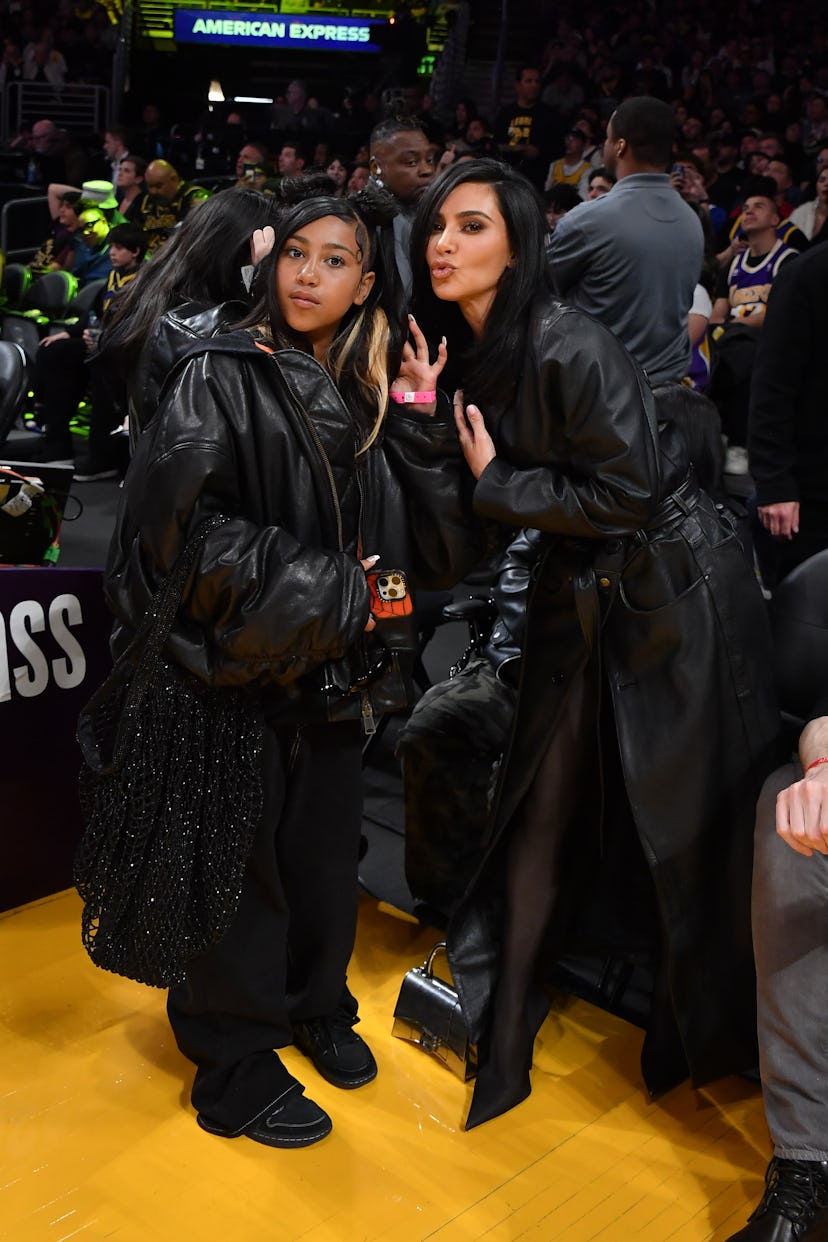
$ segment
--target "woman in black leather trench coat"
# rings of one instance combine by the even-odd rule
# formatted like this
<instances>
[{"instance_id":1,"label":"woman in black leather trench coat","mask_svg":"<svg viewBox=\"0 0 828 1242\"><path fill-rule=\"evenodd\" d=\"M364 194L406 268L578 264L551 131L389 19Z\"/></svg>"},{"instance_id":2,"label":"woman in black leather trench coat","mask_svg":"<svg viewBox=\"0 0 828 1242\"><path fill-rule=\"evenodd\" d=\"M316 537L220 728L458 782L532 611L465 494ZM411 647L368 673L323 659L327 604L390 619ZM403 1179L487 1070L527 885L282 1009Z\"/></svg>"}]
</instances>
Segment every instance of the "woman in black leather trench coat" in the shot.
<instances>
[{"instance_id":1,"label":"woman in black leather trench coat","mask_svg":"<svg viewBox=\"0 0 828 1242\"><path fill-rule=\"evenodd\" d=\"M408 569L415 584L443 587L457 580L481 552L469 523L469 477L452 420L433 417L433 405L387 407L389 392L432 390L446 353L432 365L416 325L411 346L381 273L381 249L352 200L316 198L292 208L276 223L274 251L261 272L262 300L240 328L197 338L171 367L127 474L104 584L117 620L113 646L122 649L192 532L214 513L231 518L206 537L165 653L211 686L249 687L260 695L266 720L263 761L264 805L235 917L223 939L187 966L186 981L169 991L168 1013L179 1048L197 1067L191 1095L202 1128L221 1137L240 1137L283 1148L314 1144L331 1130L330 1118L304 1092L274 1051L295 1042L320 1074L340 1088L360 1088L377 1074L372 1052L355 1031L358 1004L345 985L357 916L357 868L361 823L361 709L373 702L374 684L351 698L357 717L330 722L321 707L323 677L347 689L364 635L375 627L366 568Z\"/></svg>"},{"instance_id":2,"label":"woman in black leather trench coat","mask_svg":"<svg viewBox=\"0 0 828 1242\"><path fill-rule=\"evenodd\" d=\"M420 204L412 235L415 306L419 320L448 338L449 366L462 357L455 414L463 450L475 478L474 509L483 518L543 532L530 591L516 721L502 769L488 854L449 925L449 960L481 1064L466 1128L503 1113L529 1095L533 1040L549 1006L543 984L568 932L598 894L604 933L624 944L660 944L660 966L641 1063L647 1085L655 1093L690 1073L695 1084L755 1065L755 1013L749 914L753 810L757 790L772 761L778 718L772 690L769 634L761 593L732 531L694 481L667 428L659 429L647 379L610 332L547 293L540 208L527 182L493 160L458 165L430 188Z\"/></svg>"}]
</instances>

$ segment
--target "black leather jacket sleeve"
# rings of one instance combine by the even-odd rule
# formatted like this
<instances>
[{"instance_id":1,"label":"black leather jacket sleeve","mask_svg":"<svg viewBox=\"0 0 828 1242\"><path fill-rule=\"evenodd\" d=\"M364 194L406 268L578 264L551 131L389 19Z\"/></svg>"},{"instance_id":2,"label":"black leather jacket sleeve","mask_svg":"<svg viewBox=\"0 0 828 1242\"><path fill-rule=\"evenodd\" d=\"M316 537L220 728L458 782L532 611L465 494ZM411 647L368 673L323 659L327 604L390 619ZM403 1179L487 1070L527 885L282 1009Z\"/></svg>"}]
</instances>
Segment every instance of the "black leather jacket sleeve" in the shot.
<instances>
[{"instance_id":1,"label":"black leather jacket sleeve","mask_svg":"<svg viewBox=\"0 0 828 1242\"><path fill-rule=\"evenodd\" d=\"M507 412L495 437L498 456L482 471L473 500L477 513L517 526L528 526L569 537L602 538L630 532L645 526L658 504L662 487L655 406L646 378L611 332L577 311L558 306L534 326L516 408ZM513 459L538 464L512 465ZM520 455L512 453L516 442Z\"/></svg>"},{"instance_id":2,"label":"black leather jacket sleeve","mask_svg":"<svg viewBox=\"0 0 828 1242\"><path fill-rule=\"evenodd\" d=\"M449 588L461 581L486 552L486 531L484 525L473 513L474 480L462 454L454 423L437 417L410 416L392 407L384 424L383 450L405 502L409 547L409 564L414 582L429 589Z\"/></svg>"},{"instance_id":3,"label":"black leather jacket sleeve","mask_svg":"<svg viewBox=\"0 0 828 1242\"><path fill-rule=\"evenodd\" d=\"M484 652L499 678L508 680L513 685L517 670L512 668L507 676L505 667L521 657L526 620L527 602L532 571L539 555L542 538L541 532L528 528L521 531L509 545L497 570L492 592L492 598L497 611L497 616Z\"/></svg>"},{"instance_id":4,"label":"black leather jacket sleeve","mask_svg":"<svg viewBox=\"0 0 828 1242\"><path fill-rule=\"evenodd\" d=\"M286 685L328 659L340 659L362 634L369 614L369 594L362 566L355 557L338 549L320 524L317 506L289 427L280 419L260 361L201 354L181 368L139 446L128 473L105 580L107 600L126 631L135 629L190 533L204 518L221 511L232 519L209 535L168 646L175 659L200 677L219 685L247 684Z\"/></svg>"}]
</instances>

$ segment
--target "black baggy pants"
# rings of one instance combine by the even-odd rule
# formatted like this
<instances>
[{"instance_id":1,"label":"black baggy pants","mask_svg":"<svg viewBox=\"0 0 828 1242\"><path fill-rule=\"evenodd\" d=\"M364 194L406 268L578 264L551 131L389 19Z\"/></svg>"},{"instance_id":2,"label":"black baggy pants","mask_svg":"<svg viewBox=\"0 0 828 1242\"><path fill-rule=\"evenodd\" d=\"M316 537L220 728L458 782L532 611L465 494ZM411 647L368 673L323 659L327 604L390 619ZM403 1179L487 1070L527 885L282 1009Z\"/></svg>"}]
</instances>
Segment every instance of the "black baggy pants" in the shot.
<instances>
[{"instance_id":1,"label":"black baggy pants","mask_svg":"<svg viewBox=\"0 0 828 1242\"><path fill-rule=\"evenodd\" d=\"M292 730L265 730L263 815L248 864L237 914L223 940L189 965L186 982L169 990L167 1011L179 1049L197 1066L191 1097L194 1107L216 1126L239 1131L267 1109L294 1080L274 1050L293 1043L292 1023L331 1013L341 1004L356 1014L357 1004L346 988L346 974L355 939L358 898L357 870L362 818L361 735L358 721Z\"/></svg>"}]
</instances>

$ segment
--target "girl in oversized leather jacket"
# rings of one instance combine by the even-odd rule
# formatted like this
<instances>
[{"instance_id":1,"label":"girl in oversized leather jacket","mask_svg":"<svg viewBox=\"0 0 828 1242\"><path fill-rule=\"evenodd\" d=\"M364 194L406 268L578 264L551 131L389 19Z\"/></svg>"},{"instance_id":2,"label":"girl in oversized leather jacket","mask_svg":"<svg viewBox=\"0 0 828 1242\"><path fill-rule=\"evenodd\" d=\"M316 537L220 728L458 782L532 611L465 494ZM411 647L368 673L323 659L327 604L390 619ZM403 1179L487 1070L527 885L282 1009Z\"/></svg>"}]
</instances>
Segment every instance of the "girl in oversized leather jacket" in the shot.
<instances>
[{"instance_id":1,"label":"girl in oversized leather jacket","mask_svg":"<svg viewBox=\"0 0 828 1242\"><path fill-rule=\"evenodd\" d=\"M502 1114L529 1096L534 1038L547 1012L550 969L574 934L601 953L609 946L633 964L644 954L653 964L654 986L642 1057L643 1075L652 1094L690 1074L695 1084L755 1065L755 1016L749 912L753 806L761 781L771 766L779 722L772 683L769 631L761 592L731 526L698 485L669 427L659 428L652 392L643 373L609 330L550 295L544 266L542 209L530 185L505 165L483 160L454 166L424 193L411 239L415 312L437 337L446 336L453 378L464 390L454 398L459 439L475 482L473 505L479 516L541 531L539 556L531 574L515 720L500 774L486 856L453 916L447 933L450 965L480 1064L467 1129Z\"/></svg>"},{"instance_id":2,"label":"girl in oversized leather jacket","mask_svg":"<svg viewBox=\"0 0 828 1242\"><path fill-rule=\"evenodd\" d=\"M411 547L419 583L438 586L459 577L480 554L465 489L468 476L451 418L432 417L434 384L446 358L443 346L432 363L416 324L409 342L385 254L392 255L392 238L378 241L352 199L315 198L288 210L276 223L274 244L257 281L261 297L242 327L199 339L173 365L129 468L106 576L107 595L118 620L116 647L134 629L191 531L216 512L231 518L204 539L197 569L167 644L166 654L214 686L247 686L259 692L267 721L263 763L264 805L235 918L222 941L188 965L186 982L170 989L167 1010L179 1048L197 1067L191 1097L203 1129L223 1137L245 1136L270 1146L295 1147L317 1142L332 1129L329 1116L308 1098L275 1051L295 1042L324 1078L341 1088L360 1088L377 1074L373 1054L354 1030L358 1005L345 983L357 922L357 867L361 826L361 690L355 716L334 722L319 708L323 693L375 623L366 571L382 554L388 569Z\"/></svg>"}]
</instances>

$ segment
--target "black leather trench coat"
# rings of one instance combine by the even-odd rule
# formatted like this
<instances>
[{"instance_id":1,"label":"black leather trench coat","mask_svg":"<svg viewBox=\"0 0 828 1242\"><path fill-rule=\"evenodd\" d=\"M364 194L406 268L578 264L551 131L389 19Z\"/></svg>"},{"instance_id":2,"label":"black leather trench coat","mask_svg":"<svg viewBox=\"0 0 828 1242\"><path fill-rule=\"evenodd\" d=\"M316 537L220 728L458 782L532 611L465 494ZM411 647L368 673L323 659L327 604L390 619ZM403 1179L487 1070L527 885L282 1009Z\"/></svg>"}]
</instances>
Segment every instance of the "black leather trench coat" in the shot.
<instances>
[{"instance_id":1,"label":"black leather trench coat","mask_svg":"<svg viewBox=\"0 0 828 1242\"><path fill-rule=\"evenodd\" d=\"M496 980L509 823L553 738L569 683L590 664L611 704L624 785L656 897L666 956L669 991L684 1060L695 1084L755 1065L755 1004L750 925L750 895L753 815L758 788L774 761L778 716L772 685L769 631L761 592L732 530L659 435L653 401L644 376L613 336L595 321L546 297L536 304L518 398L512 408L483 410L499 454L478 480L474 500L478 514L546 533L529 598L521 687L511 745L503 765L491 847L449 928L449 958L474 1040L482 1037ZM658 1032L651 1030L653 1065L659 1063ZM650 1074L647 1084L653 1091L667 1084Z\"/></svg>"},{"instance_id":2,"label":"black leather trench coat","mask_svg":"<svg viewBox=\"0 0 828 1242\"><path fill-rule=\"evenodd\" d=\"M281 697L301 695L302 678L325 662L341 660L362 637L369 612L369 592L358 555L381 554L381 566L407 569L414 585L441 587L455 583L482 554L481 526L471 516L471 486L452 422L390 412L380 442L358 459L359 430L327 373L310 355L294 349L265 353L247 332L235 331L200 339L194 332L173 333L179 344L168 354L172 370L144 404L147 421L126 477L105 575L105 593L117 619L113 645L121 650L192 531L204 518L221 511L232 519L206 537L194 577L167 645L168 653L192 673L216 686L250 686L264 691L275 714Z\"/></svg>"}]
</instances>

